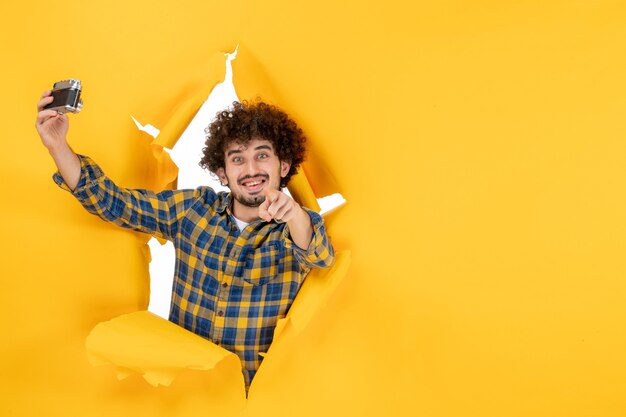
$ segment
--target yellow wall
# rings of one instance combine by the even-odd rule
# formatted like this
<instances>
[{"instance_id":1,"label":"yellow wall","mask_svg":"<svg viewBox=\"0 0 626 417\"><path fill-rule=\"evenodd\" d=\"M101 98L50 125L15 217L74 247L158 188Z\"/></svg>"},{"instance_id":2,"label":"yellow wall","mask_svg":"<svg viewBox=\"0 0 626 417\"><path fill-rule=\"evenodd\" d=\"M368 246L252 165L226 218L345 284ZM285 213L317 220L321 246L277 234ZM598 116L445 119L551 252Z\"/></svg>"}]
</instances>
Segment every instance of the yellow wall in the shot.
<instances>
[{"instance_id":1,"label":"yellow wall","mask_svg":"<svg viewBox=\"0 0 626 417\"><path fill-rule=\"evenodd\" d=\"M117 416L280 415L571 416L623 416L626 412L626 343L625 182L622 163L626 149L626 7L617 1L435 2L227 2L78 2L33 2L0 5L3 58L0 110L4 128L0 166L2 177L2 360L1 415ZM167 388L153 388L136 376L117 383L113 370L88 366L83 340L96 323L147 306L147 266L140 238L100 222L50 182L53 165L34 130L35 104L42 90L61 78L79 77L85 85L85 111L71 120L70 141L76 150L93 156L116 181L127 186L153 186L149 138L136 130L128 115L159 126L173 106L190 92L210 88L215 81L198 75L216 51L233 49L241 44L235 66L235 84L241 97L260 95L291 111L308 133L312 147L306 171L319 195L340 191L349 203L329 220L336 247L352 249L352 264L348 278L278 368L244 404L218 375L202 380L189 371Z\"/></svg>"}]
</instances>

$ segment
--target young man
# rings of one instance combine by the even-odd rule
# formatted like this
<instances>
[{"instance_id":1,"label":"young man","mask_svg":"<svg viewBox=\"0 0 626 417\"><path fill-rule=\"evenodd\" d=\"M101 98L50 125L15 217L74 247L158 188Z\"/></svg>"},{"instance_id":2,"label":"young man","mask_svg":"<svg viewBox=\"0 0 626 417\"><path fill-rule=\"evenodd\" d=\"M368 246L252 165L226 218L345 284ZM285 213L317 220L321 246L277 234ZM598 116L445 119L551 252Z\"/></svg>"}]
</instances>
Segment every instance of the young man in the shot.
<instances>
[{"instance_id":1,"label":"young man","mask_svg":"<svg viewBox=\"0 0 626 417\"><path fill-rule=\"evenodd\" d=\"M207 186L192 190L169 190L157 193L147 190L121 188L114 184L90 158L75 154L67 144L68 116L43 108L52 101L51 91L45 91L38 105L37 131L59 169L53 178L60 187L72 193L87 211L117 225L171 240L176 247L176 264L169 320L237 354L241 358L246 387L248 387L272 341L276 321L285 316L309 270L316 267L328 267L334 262L334 251L326 234L322 218L316 213L302 207L281 191L304 159L305 139L301 131L287 115L275 107L264 103L234 103L232 109L221 112L207 130L207 140L200 165L211 170L230 191L217 193Z\"/></svg>"}]
</instances>

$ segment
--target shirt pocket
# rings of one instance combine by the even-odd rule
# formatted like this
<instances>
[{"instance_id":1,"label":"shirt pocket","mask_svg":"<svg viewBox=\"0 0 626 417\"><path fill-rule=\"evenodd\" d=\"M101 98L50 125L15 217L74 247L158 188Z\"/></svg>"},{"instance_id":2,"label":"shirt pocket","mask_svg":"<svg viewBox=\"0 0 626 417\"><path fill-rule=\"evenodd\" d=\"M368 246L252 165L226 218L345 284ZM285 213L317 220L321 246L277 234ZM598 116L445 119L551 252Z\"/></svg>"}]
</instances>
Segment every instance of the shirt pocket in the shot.
<instances>
[{"instance_id":1,"label":"shirt pocket","mask_svg":"<svg viewBox=\"0 0 626 417\"><path fill-rule=\"evenodd\" d=\"M245 269L243 272L243 279L246 283L257 286L266 284L278 276L280 272L280 266L283 255L283 249L276 244L269 244L260 247L248 254L246 261Z\"/></svg>"}]
</instances>

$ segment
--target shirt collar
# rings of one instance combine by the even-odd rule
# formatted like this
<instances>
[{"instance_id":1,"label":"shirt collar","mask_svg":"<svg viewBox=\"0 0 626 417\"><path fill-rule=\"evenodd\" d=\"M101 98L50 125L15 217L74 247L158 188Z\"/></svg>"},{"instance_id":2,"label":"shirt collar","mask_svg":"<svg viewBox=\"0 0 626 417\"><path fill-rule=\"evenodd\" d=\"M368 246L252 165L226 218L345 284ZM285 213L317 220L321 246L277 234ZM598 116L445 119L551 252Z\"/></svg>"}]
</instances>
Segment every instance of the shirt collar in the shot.
<instances>
[{"instance_id":1,"label":"shirt collar","mask_svg":"<svg viewBox=\"0 0 626 417\"><path fill-rule=\"evenodd\" d=\"M220 192L221 200L216 209L218 213L222 214L225 212L229 215L234 216L231 205L232 199L232 193L228 192ZM258 218L249 223L250 224L262 221L262 219ZM273 220L271 221L278 224L279 222Z\"/></svg>"},{"instance_id":2,"label":"shirt collar","mask_svg":"<svg viewBox=\"0 0 626 417\"><path fill-rule=\"evenodd\" d=\"M222 214L226 211L227 211L229 215L231 212L230 208L232 199L231 195L233 195L229 192L224 192L219 194L223 195L222 196L221 201L217 207L216 210L218 213Z\"/></svg>"}]
</instances>

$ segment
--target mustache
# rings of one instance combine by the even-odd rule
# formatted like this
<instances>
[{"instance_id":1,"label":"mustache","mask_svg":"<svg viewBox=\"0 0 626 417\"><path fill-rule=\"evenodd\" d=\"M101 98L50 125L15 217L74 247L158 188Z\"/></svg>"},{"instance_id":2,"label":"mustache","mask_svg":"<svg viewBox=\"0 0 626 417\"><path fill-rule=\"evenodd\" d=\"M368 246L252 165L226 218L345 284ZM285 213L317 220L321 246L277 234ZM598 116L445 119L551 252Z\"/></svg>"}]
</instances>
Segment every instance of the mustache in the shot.
<instances>
[{"instance_id":1,"label":"mustache","mask_svg":"<svg viewBox=\"0 0 626 417\"><path fill-rule=\"evenodd\" d=\"M269 180L269 175L265 173L257 173L259 174L251 175L246 175L238 179L237 182L240 186L244 181L252 179L259 178L259 177L265 179L266 181Z\"/></svg>"}]
</instances>

